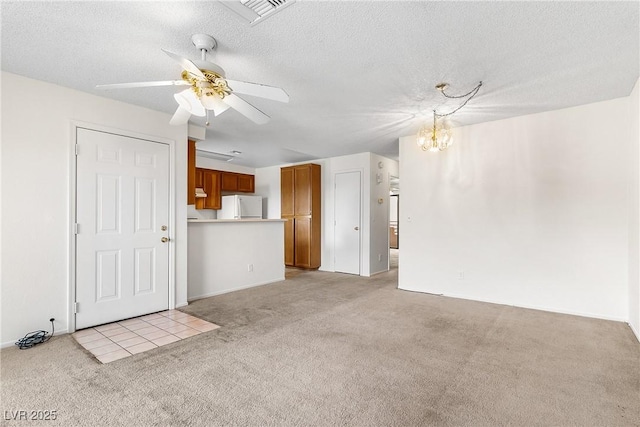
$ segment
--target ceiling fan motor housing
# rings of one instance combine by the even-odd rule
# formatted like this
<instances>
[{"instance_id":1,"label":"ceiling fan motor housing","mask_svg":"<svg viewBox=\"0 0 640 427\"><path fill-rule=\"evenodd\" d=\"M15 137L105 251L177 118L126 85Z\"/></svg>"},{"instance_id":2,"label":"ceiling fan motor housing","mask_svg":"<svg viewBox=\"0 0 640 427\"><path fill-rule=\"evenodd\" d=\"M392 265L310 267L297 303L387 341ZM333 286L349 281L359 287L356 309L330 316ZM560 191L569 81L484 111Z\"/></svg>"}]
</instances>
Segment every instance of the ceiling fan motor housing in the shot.
<instances>
[{"instance_id":1,"label":"ceiling fan motor housing","mask_svg":"<svg viewBox=\"0 0 640 427\"><path fill-rule=\"evenodd\" d=\"M225 71L221 67L214 63L208 61L198 60L193 60L190 62L193 62L198 68L204 72L205 71L210 71L222 77L225 77Z\"/></svg>"},{"instance_id":2,"label":"ceiling fan motor housing","mask_svg":"<svg viewBox=\"0 0 640 427\"><path fill-rule=\"evenodd\" d=\"M192 37L192 41L195 47L199 50L204 50L208 52L216 48L217 44L216 40L212 36L205 34L193 34Z\"/></svg>"}]
</instances>

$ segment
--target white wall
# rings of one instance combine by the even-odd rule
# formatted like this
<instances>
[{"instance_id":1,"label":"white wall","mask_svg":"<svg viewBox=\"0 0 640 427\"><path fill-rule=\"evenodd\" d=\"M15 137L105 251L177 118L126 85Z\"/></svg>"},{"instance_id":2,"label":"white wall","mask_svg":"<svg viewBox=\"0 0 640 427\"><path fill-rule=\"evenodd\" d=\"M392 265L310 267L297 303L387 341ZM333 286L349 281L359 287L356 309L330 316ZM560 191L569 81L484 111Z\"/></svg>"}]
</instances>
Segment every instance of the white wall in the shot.
<instances>
[{"instance_id":1,"label":"white wall","mask_svg":"<svg viewBox=\"0 0 640 427\"><path fill-rule=\"evenodd\" d=\"M189 281L188 296L189 300L211 296L251 287L284 280L284 223L280 221L237 221L231 220L222 222L190 222L188 226L189 232Z\"/></svg>"},{"instance_id":2,"label":"white wall","mask_svg":"<svg viewBox=\"0 0 640 427\"><path fill-rule=\"evenodd\" d=\"M375 154L371 154L370 179L370 193L369 197L370 211L370 248L369 252L370 262L370 274L374 274L379 272L388 271L389 265L389 221L390 199L390 176L399 176L399 166L398 162ZM382 203L378 202L382 199Z\"/></svg>"},{"instance_id":3,"label":"white wall","mask_svg":"<svg viewBox=\"0 0 640 427\"><path fill-rule=\"evenodd\" d=\"M629 194L630 201L629 206L629 307L629 324L640 342L640 106L640 78L636 83L629 99L630 144L631 148L630 161L631 174Z\"/></svg>"},{"instance_id":4,"label":"white wall","mask_svg":"<svg viewBox=\"0 0 640 427\"><path fill-rule=\"evenodd\" d=\"M175 127L168 124L170 115L119 102L8 73L2 71L2 211L1 344L10 344L30 331L49 328L48 318L56 318L56 333L67 332L69 323L70 202L71 122L75 120L147 135L176 140L175 174L176 204L176 229L173 234L176 258L175 272L176 290L176 304L182 305L187 303L187 282L186 165L187 125Z\"/></svg>"},{"instance_id":5,"label":"white wall","mask_svg":"<svg viewBox=\"0 0 640 427\"><path fill-rule=\"evenodd\" d=\"M572 108L469 126L455 129L457 144L441 153L421 152L413 136L400 139L400 169L402 188L400 228L402 232L402 259L399 272L399 287L404 289L547 310L620 320L628 319L628 193L629 167L628 98L623 98Z\"/></svg>"},{"instance_id":6,"label":"white wall","mask_svg":"<svg viewBox=\"0 0 640 427\"><path fill-rule=\"evenodd\" d=\"M280 176L281 165L269 167L259 168L255 170L255 194L263 197L263 218L268 219L279 219L281 216L281 199Z\"/></svg>"}]
</instances>

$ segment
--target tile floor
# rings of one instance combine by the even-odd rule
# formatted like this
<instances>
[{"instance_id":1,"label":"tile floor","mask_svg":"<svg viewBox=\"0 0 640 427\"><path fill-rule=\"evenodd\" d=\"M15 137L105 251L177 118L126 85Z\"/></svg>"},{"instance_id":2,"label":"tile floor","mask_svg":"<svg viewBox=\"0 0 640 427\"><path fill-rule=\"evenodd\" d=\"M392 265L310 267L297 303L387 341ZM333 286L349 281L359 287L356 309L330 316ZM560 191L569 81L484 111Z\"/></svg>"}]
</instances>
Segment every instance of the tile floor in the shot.
<instances>
[{"instance_id":1,"label":"tile floor","mask_svg":"<svg viewBox=\"0 0 640 427\"><path fill-rule=\"evenodd\" d=\"M205 332L216 330L220 326L176 310L171 310L77 331L73 335L76 341L95 356L101 363L107 363L117 360Z\"/></svg>"}]
</instances>

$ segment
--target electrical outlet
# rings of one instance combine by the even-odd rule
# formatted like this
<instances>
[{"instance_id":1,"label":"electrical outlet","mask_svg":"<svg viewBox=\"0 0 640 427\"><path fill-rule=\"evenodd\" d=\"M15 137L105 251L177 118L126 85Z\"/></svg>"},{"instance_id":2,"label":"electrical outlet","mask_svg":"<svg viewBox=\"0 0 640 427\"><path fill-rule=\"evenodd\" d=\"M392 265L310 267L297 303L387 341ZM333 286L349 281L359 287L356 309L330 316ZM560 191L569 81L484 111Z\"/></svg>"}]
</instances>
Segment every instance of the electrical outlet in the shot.
<instances>
[{"instance_id":1,"label":"electrical outlet","mask_svg":"<svg viewBox=\"0 0 640 427\"><path fill-rule=\"evenodd\" d=\"M381 262L381 254L378 254L378 262Z\"/></svg>"},{"instance_id":2,"label":"electrical outlet","mask_svg":"<svg viewBox=\"0 0 640 427\"><path fill-rule=\"evenodd\" d=\"M248 267L247 265L248 272L253 272L253 264L248 264Z\"/></svg>"}]
</instances>

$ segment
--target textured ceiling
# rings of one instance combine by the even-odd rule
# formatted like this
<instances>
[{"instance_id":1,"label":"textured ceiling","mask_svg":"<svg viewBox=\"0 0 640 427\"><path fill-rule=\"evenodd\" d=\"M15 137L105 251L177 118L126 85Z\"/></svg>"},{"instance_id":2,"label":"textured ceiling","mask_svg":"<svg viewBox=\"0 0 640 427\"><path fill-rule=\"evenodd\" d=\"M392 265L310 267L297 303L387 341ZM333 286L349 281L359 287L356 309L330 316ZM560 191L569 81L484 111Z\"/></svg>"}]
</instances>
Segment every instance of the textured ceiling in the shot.
<instances>
[{"instance_id":1,"label":"textured ceiling","mask_svg":"<svg viewBox=\"0 0 640 427\"><path fill-rule=\"evenodd\" d=\"M480 79L485 83L477 97L453 118L454 125L464 125L584 104L628 95L639 75L639 2L381 2L377 1L317 2L301 0L253 27L216 1L177 2L2 2L2 70L173 114L176 106L172 94L180 90L172 87L98 91L95 84L177 79L182 69L161 51L160 47L194 59L199 57L189 38L194 33L212 34L219 45L211 59L225 69L229 78L283 87L292 99L288 105L247 96L243 97L273 118L267 125L255 125L232 109L211 121L206 140L198 148L219 152L243 151L236 163L256 167L368 151L397 159L398 137L414 133L433 108L448 109L433 85L444 80L450 84L450 93L468 92Z\"/></svg>"}]
</instances>

